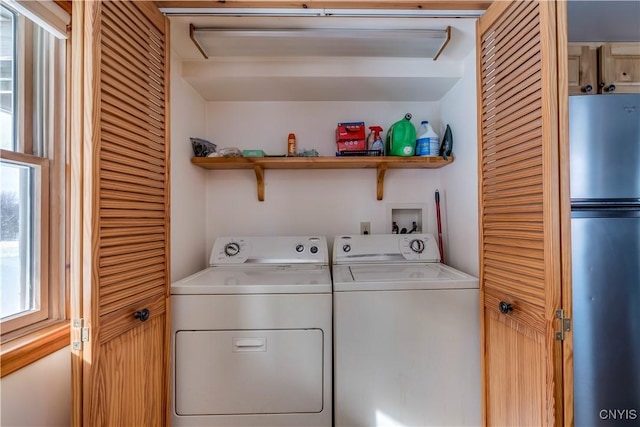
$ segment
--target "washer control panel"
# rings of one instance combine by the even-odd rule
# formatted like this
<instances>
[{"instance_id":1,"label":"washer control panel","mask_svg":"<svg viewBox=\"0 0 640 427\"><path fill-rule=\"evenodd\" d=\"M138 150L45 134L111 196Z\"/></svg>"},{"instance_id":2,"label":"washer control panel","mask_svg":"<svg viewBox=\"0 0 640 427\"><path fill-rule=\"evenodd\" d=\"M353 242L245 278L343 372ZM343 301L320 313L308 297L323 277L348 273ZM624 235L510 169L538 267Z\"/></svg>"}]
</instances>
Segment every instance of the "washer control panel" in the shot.
<instances>
[{"instance_id":1,"label":"washer control panel","mask_svg":"<svg viewBox=\"0 0 640 427\"><path fill-rule=\"evenodd\" d=\"M311 264L328 265L328 246L325 238L320 236L280 236L276 237L259 236L255 237L220 237L216 239L211 253L210 266L246 264L252 263L259 264Z\"/></svg>"},{"instance_id":2,"label":"washer control panel","mask_svg":"<svg viewBox=\"0 0 640 427\"><path fill-rule=\"evenodd\" d=\"M378 263L413 262L440 262L439 251L435 238L430 234L391 234L387 235L354 235L336 236L334 241L333 264Z\"/></svg>"}]
</instances>

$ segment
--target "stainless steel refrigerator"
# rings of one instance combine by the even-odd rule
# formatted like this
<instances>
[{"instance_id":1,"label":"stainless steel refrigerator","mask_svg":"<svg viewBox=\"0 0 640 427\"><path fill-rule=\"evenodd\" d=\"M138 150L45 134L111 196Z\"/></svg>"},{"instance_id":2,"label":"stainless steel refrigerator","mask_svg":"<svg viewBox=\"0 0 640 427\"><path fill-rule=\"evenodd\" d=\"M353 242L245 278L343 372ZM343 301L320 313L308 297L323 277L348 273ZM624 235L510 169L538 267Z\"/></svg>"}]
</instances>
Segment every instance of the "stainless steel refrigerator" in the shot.
<instances>
[{"instance_id":1,"label":"stainless steel refrigerator","mask_svg":"<svg viewBox=\"0 0 640 427\"><path fill-rule=\"evenodd\" d=\"M610 95L571 96L569 104L571 205L574 366L574 410L576 426L640 426L640 94L617 94Z\"/></svg>"}]
</instances>

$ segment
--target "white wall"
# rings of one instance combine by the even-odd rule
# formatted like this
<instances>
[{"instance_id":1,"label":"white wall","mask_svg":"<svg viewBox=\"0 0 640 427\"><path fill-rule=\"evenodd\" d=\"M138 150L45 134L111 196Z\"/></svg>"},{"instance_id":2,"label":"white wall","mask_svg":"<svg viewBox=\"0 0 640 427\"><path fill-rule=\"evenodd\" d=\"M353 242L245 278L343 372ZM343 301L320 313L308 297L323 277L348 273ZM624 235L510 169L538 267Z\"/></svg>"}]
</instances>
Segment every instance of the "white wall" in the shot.
<instances>
[{"instance_id":1,"label":"white wall","mask_svg":"<svg viewBox=\"0 0 640 427\"><path fill-rule=\"evenodd\" d=\"M475 49L465 58L463 78L447 94L441 101L441 116L445 117L452 130L453 138L453 153L456 161L441 169L441 205L444 227L443 232L444 236L445 258L449 265L476 276L479 274L478 241L477 143L476 63ZM440 129L440 134L443 134L444 129Z\"/></svg>"},{"instance_id":2,"label":"white wall","mask_svg":"<svg viewBox=\"0 0 640 427\"><path fill-rule=\"evenodd\" d=\"M193 153L189 137L203 137L205 133L205 101L181 77L179 54L172 50L171 55L170 121L171 125L171 156L170 169L171 191L171 280L174 281L203 269L206 265L203 255L207 250L205 244L205 181L206 175L203 169L193 166L190 162Z\"/></svg>"},{"instance_id":3,"label":"white wall","mask_svg":"<svg viewBox=\"0 0 640 427\"><path fill-rule=\"evenodd\" d=\"M53 427L70 425L71 397L71 369L70 348L66 347L15 372L4 377L0 381L0 426L42 426Z\"/></svg>"},{"instance_id":4,"label":"white wall","mask_svg":"<svg viewBox=\"0 0 640 427\"><path fill-rule=\"evenodd\" d=\"M206 211L208 220L206 229L207 247L211 247L216 237L226 235L298 235L315 234L327 236L331 242L336 234L359 234L359 221L371 221L372 234L390 232L387 216L388 208L402 203L427 205L427 231L435 232L434 190L440 183L440 170L388 170L385 177L384 200L376 200L376 169L353 170L265 170L265 202L257 201L255 174L251 171L207 171ZM335 156L335 129L338 122L364 121L366 126L381 125L386 133L389 126L410 111L415 125L425 118L440 127L439 103L333 102L208 102L206 111L207 137L221 147L234 146L240 149L260 148L270 155L285 154L288 132L296 133L299 150L315 148L320 155Z\"/></svg>"}]
</instances>

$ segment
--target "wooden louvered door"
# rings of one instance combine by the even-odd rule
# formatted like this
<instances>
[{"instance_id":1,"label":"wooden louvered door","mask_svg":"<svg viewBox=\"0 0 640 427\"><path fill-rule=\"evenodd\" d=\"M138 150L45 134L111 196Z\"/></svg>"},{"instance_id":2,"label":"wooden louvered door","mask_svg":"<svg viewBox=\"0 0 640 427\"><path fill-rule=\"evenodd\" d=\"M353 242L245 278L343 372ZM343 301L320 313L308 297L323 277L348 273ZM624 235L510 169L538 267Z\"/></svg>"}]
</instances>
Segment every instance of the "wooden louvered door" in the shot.
<instances>
[{"instance_id":1,"label":"wooden louvered door","mask_svg":"<svg viewBox=\"0 0 640 427\"><path fill-rule=\"evenodd\" d=\"M81 246L72 256L72 296L73 318L82 319L88 341L73 348L73 424L89 426L168 426L169 366L169 260L168 99L168 21L151 2L131 1L73 1L72 52L72 138L73 142L72 179L75 190L81 192L80 200L75 202L76 216L82 227L73 228L79 234L73 241ZM81 328L74 331L73 342L81 342Z\"/></svg>"},{"instance_id":2,"label":"wooden louvered door","mask_svg":"<svg viewBox=\"0 0 640 427\"><path fill-rule=\"evenodd\" d=\"M566 87L558 86L558 74L565 76L566 62L558 66L558 54L567 49L557 45L564 28L556 22L564 13L564 6L551 1L495 1L479 21L477 34L479 113L480 272L482 307L483 382L484 420L487 425L518 426L562 425L563 421L563 367L561 342L556 340L555 333L560 327L560 321L554 317L556 310L561 308L562 267L560 157L560 129L567 100Z\"/></svg>"}]
</instances>

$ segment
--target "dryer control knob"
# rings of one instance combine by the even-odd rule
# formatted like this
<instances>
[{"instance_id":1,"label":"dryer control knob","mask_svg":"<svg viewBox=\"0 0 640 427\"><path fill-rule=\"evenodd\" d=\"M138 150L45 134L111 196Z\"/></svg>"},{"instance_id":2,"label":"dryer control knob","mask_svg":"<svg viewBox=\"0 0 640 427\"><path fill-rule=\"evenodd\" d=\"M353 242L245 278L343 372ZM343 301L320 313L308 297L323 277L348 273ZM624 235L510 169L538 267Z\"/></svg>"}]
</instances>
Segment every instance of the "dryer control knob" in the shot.
<instances>
[{"instance_id":1,"label":"dryer control knob","mask_svg":"<svg viewBox=\"0 0 640 427\"><path fill-rule=\"evenodd\" d=\"M314 254L318 253L318 247L316 246L312 246L310 247L310 251L313 255Z\"/></svg>"},{"instance_id":2,"label":"dryer control knob","mask_svg":"<svg viewBox=\"0 0 640 427\"><path fill-rule=\"evenodd\" d=\"M425 243L421 240L417 239L413 239L410 243L410 248L413 252L417 253L421 253L424 251L425 247Z\"/></svg>"},{"instance_id":3,"label":"dryer control knob","mask_svg":"<svg viewBox=\"0 0 640 427\"><path fill-rule=\"evenodd\" d=\"M348 244L344 244L342 248L344 252L350 252L351 248L352 247Z\"/></svg>"},{"instance_id":4,"label":"dryer control knob","mask_svg":"<svg viewBox=\"0 0 640 427\"><path fill-rule=\"evenodd\" d=\"M300 253L303 252L304 248L304 245L300 244L297 244L295 248L296 252Z\"/></svg>"},{"instance_id":5,"label":"dryer control knob","mask_svg":"<svg viewBox=\"0 0 640 427\"><path fill-rule=\"evenodd\" d=\"M237 255L240 251L240 247L238 243L232 242L231 243L227 243L224 248L224 251L227 256L233 256Z\"/></svg>"}]
</instances>

